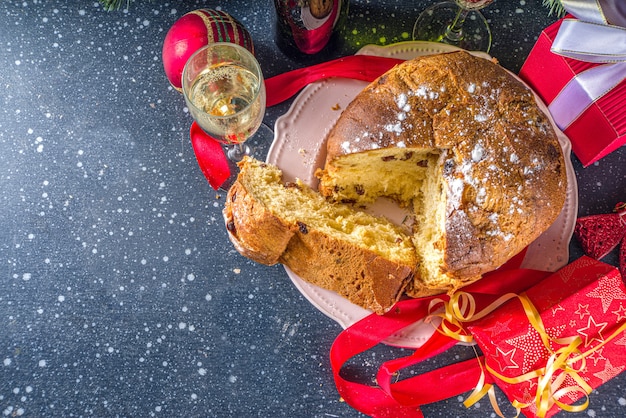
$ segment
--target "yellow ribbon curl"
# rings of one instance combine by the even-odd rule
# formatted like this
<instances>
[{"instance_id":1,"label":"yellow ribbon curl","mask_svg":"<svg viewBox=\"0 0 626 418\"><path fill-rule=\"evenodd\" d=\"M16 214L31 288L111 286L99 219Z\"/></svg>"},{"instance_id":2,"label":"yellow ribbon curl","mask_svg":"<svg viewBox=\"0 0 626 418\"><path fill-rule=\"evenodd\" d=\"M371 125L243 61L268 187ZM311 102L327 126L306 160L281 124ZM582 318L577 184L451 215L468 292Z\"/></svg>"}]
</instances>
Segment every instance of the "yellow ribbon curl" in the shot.
<instances>
[{"instance_id":1,"label":"yellow ribbon curl","mask_svg":"<svg viewBox=\"0 0 626 418\"><path fill-rule=\"evenodd\" d=\"M494 410L498 416L504 418L497 402L493 385L485 383L485 370L498 379L510 384L518 384L537 378L537 389L534 399L537 417L543 418L554 405L567 412L581 412L589 406L589 395L592 389L579 374L586 369L586 358L626 330L626 322L622 323L612 334L599 344L583 353L579 348L583 342L579 335L554 339L547 334L541 316L525 293L521 294L508 293L500 297L485 308L477 312L475 299L470 293L459 291L451 295L448 303L442 299L434 299L429 306L430 317L438 317L442 319L438 331L459 341L467 343L473 342L473 336L463 328L463 323L481 319L509 300L516 298L521 302L525 313L531 325L539 334L543 344L550 354L544 367L535 370L513 378L502 375L492 368L479 362L481 373L477 386L463 403L468 408L487 395ZM562 402L558 399L570 392L581 392L585 400L580 404L570 405ZM522 409L531 406L533 402L525 403L514 399L511 404L516 410L518 417ZM577 384L561 387L568 375ZM556 350L551 349L553 344L563 346ZM440 305L443 305L443 311L438 310Z\"/></svg>"}]
</instances>

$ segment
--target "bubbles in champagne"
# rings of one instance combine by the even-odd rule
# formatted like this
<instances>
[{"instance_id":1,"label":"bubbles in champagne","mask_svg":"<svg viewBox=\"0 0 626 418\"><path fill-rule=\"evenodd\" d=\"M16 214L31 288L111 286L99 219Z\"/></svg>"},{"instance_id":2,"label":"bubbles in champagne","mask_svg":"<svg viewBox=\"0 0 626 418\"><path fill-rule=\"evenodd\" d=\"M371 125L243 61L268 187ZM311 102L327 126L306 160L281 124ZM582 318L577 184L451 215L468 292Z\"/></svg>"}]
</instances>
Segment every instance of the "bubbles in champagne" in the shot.
<instances>
[{"instance_id":1,"label":"bubbles in champagne","mask_svg":"<svg viewBox=\"0 0 626 418\"><path fill-rule=\"evenodd\" d=\"M237 143L245 141L258 127L262 118L263 110L259 96L260 80L253 72L236 64L228 63L208 68L200 73L194 80L191 87L189 97L192 103L200 113L194 116L202 128L211 134L229 143Z\"/></svg>"},{"instance_id":2,"label":"bubbles in champagne","mask_svg":"<svg viewBox=\"0 0 626 418\"><path fill-rule=\"evenodd\" d=\"M250 71L242 67L235 65L223 65L210 68L200 73L193 82L190 96L193 104L204 112L217 116L227 116L232 115L246 108L253 101L258 81L257 77Z\"/></svg>"}]
</instances>

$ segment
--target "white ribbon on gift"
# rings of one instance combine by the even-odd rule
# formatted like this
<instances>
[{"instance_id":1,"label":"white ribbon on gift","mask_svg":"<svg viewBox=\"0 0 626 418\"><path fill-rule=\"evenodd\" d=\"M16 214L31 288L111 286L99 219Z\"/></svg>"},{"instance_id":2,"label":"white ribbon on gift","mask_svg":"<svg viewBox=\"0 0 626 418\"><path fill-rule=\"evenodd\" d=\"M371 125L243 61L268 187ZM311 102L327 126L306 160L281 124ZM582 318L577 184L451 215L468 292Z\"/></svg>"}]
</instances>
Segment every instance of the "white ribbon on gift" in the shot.
<instances>
[{"instance_id":1,"label":"white ribbon on gift","mask_svg":"<svg viewBox=\"0 0 626 418\"><path fill-rule=\"evenodd\" d=\"M552 52L582 61L598 63L609 63L622 62L626 61L626 28L613 25L607 25L571 19L564 19L551 49Z\"/></svg>"},{"instance_id":2,"label":"white ribbon on gift","mask_svg":"<svg viewBox=\"0 0 626 418\"><path fill-rule=\"evenodd\" d=\"M563 131L582 114L588 107L626 79L626 0L562 0L562 6L579 20L564 19L551 48L552 53L583 61L603 64L582 72L569 81L550 105L549 109L557 125Z\"/></svg>"}]
</instances>

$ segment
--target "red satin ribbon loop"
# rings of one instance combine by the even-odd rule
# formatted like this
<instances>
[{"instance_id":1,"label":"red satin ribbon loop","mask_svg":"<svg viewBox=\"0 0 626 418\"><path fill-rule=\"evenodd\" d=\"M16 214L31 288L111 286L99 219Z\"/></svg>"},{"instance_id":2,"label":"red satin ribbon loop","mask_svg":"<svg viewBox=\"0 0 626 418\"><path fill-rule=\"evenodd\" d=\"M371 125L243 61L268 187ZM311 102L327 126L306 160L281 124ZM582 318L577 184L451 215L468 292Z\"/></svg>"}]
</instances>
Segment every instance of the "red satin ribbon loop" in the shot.
<instances>
[{"instance_id":1,"label":"red satin ribbon loop","mask_svg":"<svg viewBox=\"0 0 626 418\"><path fill-rule=\"evenodd\" d=\"M348 380L341 376L341 369L350 359L358 354L366 351L388 338L396 332L409 325L419 318L427 315L430 298L425 298L412 301L399 302L393 310L382 316L372 315L366 317L353 326L348 328L339 334L332 346L330 353L331 365L338 391L344 400L354 408L370 416L378 418L395 417L412 417L419 418L423 417L419 408L403 406L378 387L371 386Z\"/></svg>"},{"instance_id":2,"label":"red satin ribbon loop","mask_svg":"<svg viewBox=\"0 0 626 418\"><path fill-rule=\"evenodd\" d=\"M450 397L449 393L460 394L473 389L480 376L480 368L476 359L472 359L427 372L418 376L400 380L396 383L392 383L392 380L397 380L401 370L433 357L456 345L457 341L437 331L428 341L409 356L385 362L380 368L376 378L377 382L383 391L394 398L400 405L417 407L422 405L440 401ZM445 381L446 389L442 390L441 386Z\"/></svg>"},{"instance_id":3,"label":"red satin ribbon loop","mask_svg":"<svg viewBox=\"0 0 626 418\"><path fill-rule=\"evenodd\" d=\"M303 68L297 69L271 77L265 80L267 95L267 106L270 107L289 99L304 87L313 82L324 79L334 77L348 78L371 82L390 69L404 60L393 58L364 55L354 55L340 58Z\"/></svg>"},{"instance_id":4,"label":"red satin ribbon loop","mask_svg":"<svg viewBox=\"0 0 626 418\"><path fill-rule=\"evenodd\" d=\"M190 136L193 149L200 168L202 172L213 189L217 190L230 176L230 170L226 156L220 143L202 130L196 122L193 122L190 131Z\"/></svg>"}]
</instances>

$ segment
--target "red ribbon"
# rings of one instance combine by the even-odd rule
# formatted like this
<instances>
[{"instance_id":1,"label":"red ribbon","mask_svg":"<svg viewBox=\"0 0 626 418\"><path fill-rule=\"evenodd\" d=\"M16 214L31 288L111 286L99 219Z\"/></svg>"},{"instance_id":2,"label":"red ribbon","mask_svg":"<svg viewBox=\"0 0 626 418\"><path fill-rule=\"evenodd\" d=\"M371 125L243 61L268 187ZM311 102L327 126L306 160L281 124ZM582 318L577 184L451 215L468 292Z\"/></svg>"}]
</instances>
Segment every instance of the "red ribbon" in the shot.
<instances>
[{"instance_id":1,"label":"red ribbon","mask_svg":"<svg viewBox=\"0 0 626 418\"><path fill-rule=\"evenodd\" d=\"M272 106L287 100L307 85L315 81L332 77L351 78L370 82L403 60L391 58L361 55L354 55L311 66L290 71L270 78L265 81L267 93L267 107ZM194 122L190 131L191 141L199 166L212 187L216 190L230 177L230 170L227 159L220 144L213 138L207 134Z\"/></svg>"},{"instance_id":2,"label":"red ribbon","mask_svg":"<svg viewBox=\"0 0 626 418\"><path fill-rule=\"evenodd\" d=\"M400 403L390 395L391 389L389 384L384 388L376 387L351 381L342 377L340 372L343 365L356 355L370 349L393 334L427 315L430 298L399 302L394 310L382 316L374 314L367 317L340 333L334 342L330 352L330 359L335 381L338 391L344 400L355 409L370 416L379 418L408 417L422 417L421 411L414 406ZM424 359L455 345L456 341L442 334L436 333L418 350ZM423 391L412 391L418 394Z\"/></svg>"},{"instance_id":3,"label":"red ribbon","mask_svg":"<svg viewBox=\"0 0 626 418\"><path fill-rule=\"evenodd\" d=\"M230 177L230 170L226 156L220 143L201 129L199 125L194 121L190 129L190 136L193 149L200 168L210 185L216 190Z\"/></svg>"},{"instance_id":4,"label":"red ribbon","mask_svg":"<svg viewBox=\"0 0 626 418\"><path fill-rule=\"evenodd\" d=\"M350 78L370 82L403 61L399 59L365 55L353 55L294 70L267 79L265 83L267 92L267 106L271 107L288 99L310 83L323 79L334 77Z\"/></svg>"}]
</instances>

